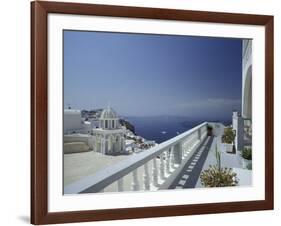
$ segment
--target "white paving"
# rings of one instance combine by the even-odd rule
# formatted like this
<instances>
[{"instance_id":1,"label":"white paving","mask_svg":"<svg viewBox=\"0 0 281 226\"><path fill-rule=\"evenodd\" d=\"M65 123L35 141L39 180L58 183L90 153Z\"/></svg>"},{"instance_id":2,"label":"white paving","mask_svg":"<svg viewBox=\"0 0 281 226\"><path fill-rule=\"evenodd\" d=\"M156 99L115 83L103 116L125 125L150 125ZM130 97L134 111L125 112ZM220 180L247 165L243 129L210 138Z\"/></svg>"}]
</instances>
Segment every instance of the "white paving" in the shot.
<instances>
[{"instance_id":1,"label":"white paving","mask_svg":"<svg viewBox=\"0 0 281 226\"><path fill-rule=\"evenodd\" d=\"M70 154L64 154L64 186L68 185L72 183L85 177L86 176L93 175L99 171L126 158L130 157L132 155L123 155L117 156L103 155L97 152L89 151L89 152ZM132 178L133 178L131 173L123 177L124 191L131 191ZM144 167L142 166L138 168L138 174L139 184L141 185L140 189L143 190L144 180ZM117 181L116 181L104 189L105 192L117 192ZM152 160L147 163L149 172L152 172ZM156 162L159 168L160 161L157 157ZM152 185L150 190L157 190ZM164 181L159 180L160 185Z\"/></svg>"},{"instance_id":2,"label":"white paving","mask_svg":"<svg viewBox=\"0 0 281 226\"><path fill-rule=\"evenodd\" d=\"M64 185L67 185L72 183L86 176L92 175L98 171L106 167L118 162L123 159L127 158L129 156L123 155L117 156L103 155L99 153L91 151L87 152L79 153L68 154L64 154Z\"/></svg>"}]
</instances>

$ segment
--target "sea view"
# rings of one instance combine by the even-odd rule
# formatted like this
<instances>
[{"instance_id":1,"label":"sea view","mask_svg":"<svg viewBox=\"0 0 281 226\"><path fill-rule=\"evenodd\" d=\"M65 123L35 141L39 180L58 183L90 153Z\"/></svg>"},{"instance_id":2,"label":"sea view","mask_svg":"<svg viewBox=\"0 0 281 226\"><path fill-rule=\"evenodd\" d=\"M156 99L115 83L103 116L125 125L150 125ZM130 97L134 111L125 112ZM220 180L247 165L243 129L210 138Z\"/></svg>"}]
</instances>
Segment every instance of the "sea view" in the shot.
<instances>
[{"instance_id":1,"label":"sea view","mask_svg":"<svg viewBox=\"0 0 281 226\"><path fill-rule=\"evenodd\" d=\"M141 117L133 116L123 117L135 126L135 134L139 135L148 140L153 140L157 143L161 143L178 135L194 127L203 122L208 120L204 119L200 120L201 119L193 119L188 117L176 116L151 116ZM220 119L220 121L227 125L231 123L231 120Z\"/></svg>"}]
</instances>

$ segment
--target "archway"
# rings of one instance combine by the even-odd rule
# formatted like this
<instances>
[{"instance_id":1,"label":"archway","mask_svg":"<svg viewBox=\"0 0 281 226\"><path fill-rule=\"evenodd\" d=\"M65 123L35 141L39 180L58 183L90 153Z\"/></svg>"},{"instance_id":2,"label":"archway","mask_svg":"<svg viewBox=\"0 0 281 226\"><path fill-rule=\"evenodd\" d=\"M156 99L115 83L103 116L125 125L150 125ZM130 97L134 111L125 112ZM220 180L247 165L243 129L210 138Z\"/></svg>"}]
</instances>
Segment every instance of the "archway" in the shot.
<instances>
[{"instance_id":1,"label":"archway","mask_svg":"<svg viewBox=\"0 0 281 226\"><path fill-rule=\"evenodd\" d=\"M247 71L244 84L243 91L243 109L242 114L244 118L248 118L251 119L252 117L252 66L250 66Z\"/></svg>"}]
</instances>

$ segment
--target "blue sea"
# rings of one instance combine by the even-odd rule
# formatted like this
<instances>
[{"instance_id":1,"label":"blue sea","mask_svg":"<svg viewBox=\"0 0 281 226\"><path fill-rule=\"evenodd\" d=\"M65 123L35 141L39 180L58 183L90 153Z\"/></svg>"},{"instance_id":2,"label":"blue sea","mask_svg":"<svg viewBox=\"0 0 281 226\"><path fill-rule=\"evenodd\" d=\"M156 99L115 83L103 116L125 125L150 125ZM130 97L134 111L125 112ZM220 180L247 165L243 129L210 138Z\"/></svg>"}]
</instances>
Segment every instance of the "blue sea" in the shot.
<instances>
[{"instance_id":1,"label":"blue sea","mask_svg":"<svg viewBox=\"0 0 281 226\"><path fill-rule=\"evenodd\" d=\"M155 116L151 117L123 117L129 122L134 125L136 134L139 135L148 140L153 140L157 143L161 143L186 131L190 129L207 120L191 119L186 117L174 116ZM219 120L223 123L231 124L229 119L229 121L225 120Z\"/></svg>"}]
</instances>

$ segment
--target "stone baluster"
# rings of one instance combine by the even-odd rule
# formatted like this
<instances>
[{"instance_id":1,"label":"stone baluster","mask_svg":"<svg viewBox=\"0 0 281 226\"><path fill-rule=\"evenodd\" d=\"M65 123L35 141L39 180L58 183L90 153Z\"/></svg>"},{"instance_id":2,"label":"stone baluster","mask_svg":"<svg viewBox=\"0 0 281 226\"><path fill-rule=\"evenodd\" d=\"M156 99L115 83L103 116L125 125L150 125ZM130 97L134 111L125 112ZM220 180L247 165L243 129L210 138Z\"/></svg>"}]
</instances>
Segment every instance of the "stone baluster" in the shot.
<instances>
[{"instance_id":1,"label":"stone baluster","mask_svg":"<svg viewBox=\"0 0 281 226\"><path fill-rule=\"evenodd\" d=\"M179 145L181 146L180 150L182 153L181 152L182 160L185 159L186 155L185 157L185 152L184 145L182 144Z\"/></svg>"},{"instance_id":2,"label":"stone baluster","mask_svg":"<svg viewBox=\"0 0 281 226\"><path fill-rule=\"evenodd\" d=\"M190 144L188 143L186 150L186 157L189 155L190 151Z\"/></svg>"},{"instance_id":3,"label":"stone baluster","mask_svg":"<svg viewBox=\"0 0 281 226\"><path fill-rule=\"evenodd\" d=\"M133 170L132 176L133 176L132 186L131 186L133 191L137 191L141 189L140 188L138 177L138 169L134 169L136 170Z\"/></svg>"},{"instance_id":4,"label":"stone baluster","mask_svg":"<svg viewBox=\"0 0 281 226\"><path fill-rule=\"evenodd\" d=\"M203 130L203 136L201 137L205 138L206 132L206 127L204 127Z\"/></svg>"},{"instance_id":5,"label":"stone baluster","mask_svg":"<svg viewBox=\"0 0 281 226\"><path fill-rule=\"evenodd\" d=\"M143 177L144 183L144 190L150 190L150 178L148 170L148 163L147 161L144 165L144 173Z\"/></svg>"},{"instance_id":6,"label":"stone baluster","mask_svg":"<svg viewBox=\"0 0 281 226\"><path fill-rule=\"evenodd\" d=\"M183 141L182 146L183 155L185 158L186 150L186 143L184 142Z\"/></svg>"},{"instance_id":7,"label":"stone baluster","mask_svg":"<svg viewBox=\"0 0 281 226\"><path fill-rule=\"evenodd\" d=\"M118 192L120 192L124 191L123 177L121 178L117 181Z\"/></svg>"},{"instance_id":8,"label":"stone baluster","mask_svg":"<svg viewBox=\"0 0 281 226\"><path fill-rule=\"evenodd\" d=\"M201 134L202 140L205 136L205 127L202 127L201 130Z\"/></svg>"},{"instance_id":9,"label":"stone baluster","mask_svg":"<svg viewBox=\"0 0 281 226\"><path fill-rule=\"evenodd\" d=\"M152 172L153 184L154 186L158 186L158 170L156 158L154 158L153 161Z\"/></svg>"},{"instance_id":10,"label":"stone baluster","mask_svg":"<svg viewBox=\"0 0 281 226\"><path fill-rule=\"evenodd\" d=\"M197 138L199 142L201 139L201 128L199 128L197 134L198 132L197 136L199 136Z\"/></svg>"},{"instance_id":11,"label":"stone baluster","mask_svg":"<svg viewBox=\"0 0 281 226\"><path fill-rule=\"evenodd\" d=\"M164 158L164 154L166 153L162 153L160 156L160 177L163 181L165 178L165 173Z\"/></svg>"},{"instance_id":12,"label":"stone baluster","mask_svg":"<svg viewBox=\"0 0 281 226\"><path fill-rule=\"evenodd\" d=\"M180 165L182 162L182 156L183 152L182 151L182 146L181 142L178 142L178 143L174 145L174 158L175 164Z\"/></svg>"},{"instance_id":13,"label":"stone baluster","mask_svg":"<svg viewBox=\"0 0 281 226\"><path fill-rule=\"evenodd\" d=\"M185 143L184 148L184 156L187 157L188 155L188 148L189 150L188 145L188 139Z\"/></svg>"},{"instance_id":14,"label":"stone baluster","mask_svg":"<svg viewBox=\"0 0 281 226\"><path fill-rule=\"evenodd\" d=\"M193 135L192 145L192 149L194 147L197 140L197 137L195 133Z\"/></svg>"},{"instance_id":15,"label":"stone baluster","mask_svg":"<svg viewBox=\"0 0 281 226\"><path fill-rule=\"evenodd\" d=\"M170 149L168 149L165 153L166 160L165 164L166 162L166 174L169 174L170 172Z\"/></svg>"},{"instance_id":16,"label":"stone baluster","mask_svg":"<svg viewBox=\"0 0 281 226\"><path fill-rule=\"evenodd\" d=\"M191 147L190 142L191 142L189 137L187 144L187 149L186 153L187 151L187 156L188 156L191 150Z\"/></svg>"},{"instance_id":17,"label":"stone baluster","mask_svg":"<svg viewBox=\"0 0 281 226\"><path fill-rule=\"evenodd\" d=\"M101 152L102 154L106 154L105 151L105 139L103 136L101 139Z\"/></svg>"},{"instance_id":18,"label":"stone baluster","mask_svg":"<svg viewBox=\"0 0 281 226\"><path fill-rule=\"evenodd\" d=\"M174 167L175 162L174 153L174 147L173 145L170 149L170 166L172 170Z\"/></svg>"}]
</instances>

